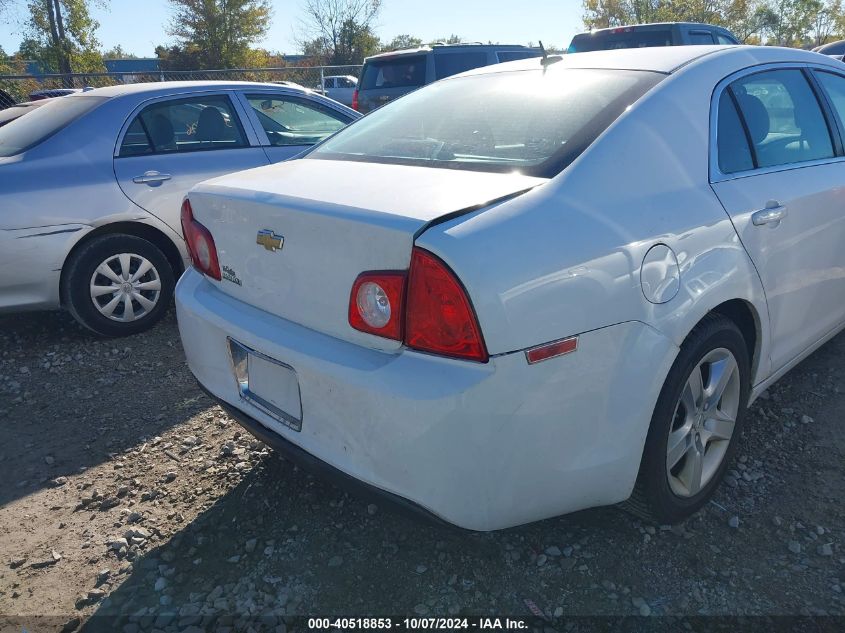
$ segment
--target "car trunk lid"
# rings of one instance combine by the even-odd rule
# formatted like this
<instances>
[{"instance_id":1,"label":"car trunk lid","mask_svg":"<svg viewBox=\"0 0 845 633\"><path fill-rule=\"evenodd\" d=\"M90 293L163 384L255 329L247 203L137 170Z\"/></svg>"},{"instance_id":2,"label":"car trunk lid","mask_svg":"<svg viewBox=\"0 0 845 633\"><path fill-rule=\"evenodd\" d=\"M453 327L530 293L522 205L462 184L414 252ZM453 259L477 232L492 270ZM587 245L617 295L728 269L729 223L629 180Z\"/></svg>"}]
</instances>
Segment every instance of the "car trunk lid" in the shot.
<instances>
[{"instance_id":1,"label":"car trunk lid","mask_svg":"<svg viewBox=\"0 0 845 633\"><path fill-rule=\"evenodd\" d=\"M351 289L358 274L368 270L407 270L415 236L429 223L458 212L472 210L537 186L546 180L515 174L501 174L411 166L307 159L241 172L202 183L189 194L195 218L209 229L215 241L224 279L216 283L223 292L268 312L335 337L381 349L396 349L401 343L354 330L348 323L348 308Z\"/></svg>"}]
</instances>

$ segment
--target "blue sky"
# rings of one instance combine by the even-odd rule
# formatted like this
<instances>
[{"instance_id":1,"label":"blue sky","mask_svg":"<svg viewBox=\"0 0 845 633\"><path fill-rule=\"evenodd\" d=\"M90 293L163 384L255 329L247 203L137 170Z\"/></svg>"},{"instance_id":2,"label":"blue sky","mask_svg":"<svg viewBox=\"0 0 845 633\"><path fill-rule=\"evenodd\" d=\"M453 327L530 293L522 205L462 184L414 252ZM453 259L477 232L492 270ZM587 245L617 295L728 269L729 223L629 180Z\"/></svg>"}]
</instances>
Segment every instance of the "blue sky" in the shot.
<instances>
[{"instance_id":1,"label":"blue sky","mask_svg":"<svg viewBox=\"0 0 845 633\"><path fill-rule=\"evenodd\" d=\"M383 8L376 25L376 33L384 40L399 34L411 34L427 40L457 34L470 41L491 41L505 43L527 43L542 40L547 44L566 46L573 35L581 29L581 0L383 0ZM98 36L104 47L109 48L119 44L126 50L140 56L152 56L155 45L169 41L163 26L169 19L169 7L166 0L110 0L110 10L95 9L94 14L101 24ZM301 14L301 0L273 0L274 18L268 35L260 45L266 48L287 53L296 53L296 31ZM12 23L0 22L0 44L9 54L17 49L21 38L21 27L15 23L24 17L25 0L12 0Z\"/></svg>"}]
</instances>

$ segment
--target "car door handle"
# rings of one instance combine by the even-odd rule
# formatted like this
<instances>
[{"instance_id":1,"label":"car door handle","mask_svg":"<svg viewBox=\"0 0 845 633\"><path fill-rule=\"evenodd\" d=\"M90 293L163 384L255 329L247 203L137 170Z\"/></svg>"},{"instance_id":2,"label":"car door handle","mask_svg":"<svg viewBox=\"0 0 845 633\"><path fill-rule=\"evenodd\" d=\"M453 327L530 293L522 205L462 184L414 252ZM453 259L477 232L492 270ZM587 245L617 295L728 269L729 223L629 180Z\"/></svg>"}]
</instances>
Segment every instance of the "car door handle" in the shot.
<instances>
[{"instance_id":1,"label":"car door handle","mask_svg":"<svg viewBox=\"0 0 845 633\"><path fill-rule=\"evenodd\" d=\"M152 185L159 184L172 178L171 174L166 174L155 171L146 171L143 175L134 177L133 182L137 184L145 184Z\"/></svg>"},{"instance_id":2,"label":"car door handle","mask_svg":"<svg viewBox=\"0 0 845 633\"><path fill-rule=\"evenodd\" d=\"M773 205L757 211L751 215L753 225L757 226L770 225L774 227L778 225L780 221L784 219L787 215L787 208L782 205Z\"/></svg>"}]
</instances>

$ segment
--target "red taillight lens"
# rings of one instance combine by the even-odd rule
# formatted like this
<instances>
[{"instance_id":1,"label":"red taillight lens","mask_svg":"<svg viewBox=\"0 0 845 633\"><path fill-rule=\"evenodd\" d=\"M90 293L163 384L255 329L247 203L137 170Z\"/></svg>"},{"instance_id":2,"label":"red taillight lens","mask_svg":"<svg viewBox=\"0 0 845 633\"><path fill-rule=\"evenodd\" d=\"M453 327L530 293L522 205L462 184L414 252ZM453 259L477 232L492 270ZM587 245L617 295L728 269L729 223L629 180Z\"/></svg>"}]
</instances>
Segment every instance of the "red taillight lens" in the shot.
<instances>
[{"instance_id":1,"label":"red taillight lens","mask_svg":"<svg viewBox=\"0 0 845 633\"><path fill-rule=\"evenodd\" d=\"M488 361L488 355L473 308L463 287L447 265L434 255L419 248L414 248L410 267L406 303L405 342L408 346L419 350L447 356L484 362Z\"/></svg>"},{"instance_id":2,"label":"red taillight lens","mask_svg":"<svg viewBox=\"0 0 845 633\"><path fill-rule=\"evenodd\" d=\"M357 88L353 92L351 108L357 111L359 110L359 92Z\"/></svg>"},{"instance_id":3,"label":"red taillight lens","mask_svg":"<svg viewBox=\"0 0 845 633\"><path fill-rule=\"evenodd\" d=\"M422 249L414 248L409 272L399 271L374 271L361 274L353 284L349 305L348 319L351 326L360 331L396 340L403 340L408 347L440 355L483 362L488 361L488 355L473 308L463 287L447 265L434 255Z\"/></svg>"},{"instance_id":4,"label":"red taillight lens","mask_svg":"<svg viewBox=\"0 0 845 633\"><path fill-rule=\"evenodd\" d=\"M396 340L402 340L403 315L406 273L402 271L385 271L379 272L364 273L357 278L353 286L350 298L348 319L351 326L357 330Z\"/></svg>"},{"instance_id":5,"label":"red taillight lens","mask_svg":"<svg viewBox=\"0 0 845 633\"><path fill-rule=\"evenodd\" d=\"M221 274L216 247L213 237L206 227L194 219L189 199L185 199L181 209L181 222L183 233L192 262L195 268L201 272L217 280L221 280Z\"/></svg>"}]
</instances>

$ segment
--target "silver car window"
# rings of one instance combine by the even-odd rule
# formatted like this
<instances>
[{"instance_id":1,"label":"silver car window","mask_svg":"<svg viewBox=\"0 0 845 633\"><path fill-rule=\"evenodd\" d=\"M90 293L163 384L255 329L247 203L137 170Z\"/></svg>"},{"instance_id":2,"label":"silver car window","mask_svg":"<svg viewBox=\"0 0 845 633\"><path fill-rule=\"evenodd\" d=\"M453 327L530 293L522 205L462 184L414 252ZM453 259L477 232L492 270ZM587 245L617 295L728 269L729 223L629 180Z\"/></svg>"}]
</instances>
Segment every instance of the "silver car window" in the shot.
<instances>
[{"instance_id":1,"label":"silver car window","mask_svg":"<svg viewBox=\"0 0 845 633\"><path fill-rule=\"evenodd\" d=\"M248 101L265 131L272 146L300 145L312 145L321 141L344 127L349 122L341 119L341 116L326 108L310 104L300 99L255 94L246 96Z\"/></svg>"},{"instance_id":2,"label":"silver car window","mask_svg":"<svg viewBox=\"0 0 845 633\"><path fill-rule=\"evenodd\" d=\"M122 141L119 156L123 157L150 154L175 153L241 148L248 145L239 120L228 97L220 95L211 95L169 100L153 103L142 110L131 123Z\"/></svg>"},{"instance_id":3,"label":"silver car window","mask_svg":"<svg viewBox=\"0 0 845 633\"><path fill-rule=\"evenodd\" d=\"M35 147L108 99L103 97L83 96L56 97L44 105L11 122L0 128L0 157L6 157L16 155Z\"/></svg>"},{"instance_id":4,"label":"silver car window","mask_svg":"<svg viewBox=\"0 0 845 633\"><path fill-rule=\"evenodd\" d=\"M732 83L729 88L741 113L747 136L750 140L755 168L766 168L834 157L834 152L831 135L818 100L802 71L797 69L786 69L761 72L744 77Z\"/></svg>"}]
</instances>

